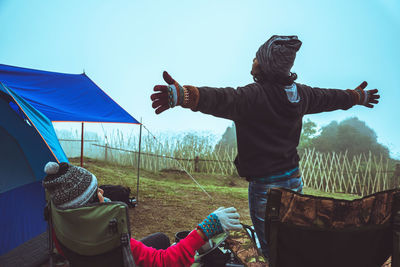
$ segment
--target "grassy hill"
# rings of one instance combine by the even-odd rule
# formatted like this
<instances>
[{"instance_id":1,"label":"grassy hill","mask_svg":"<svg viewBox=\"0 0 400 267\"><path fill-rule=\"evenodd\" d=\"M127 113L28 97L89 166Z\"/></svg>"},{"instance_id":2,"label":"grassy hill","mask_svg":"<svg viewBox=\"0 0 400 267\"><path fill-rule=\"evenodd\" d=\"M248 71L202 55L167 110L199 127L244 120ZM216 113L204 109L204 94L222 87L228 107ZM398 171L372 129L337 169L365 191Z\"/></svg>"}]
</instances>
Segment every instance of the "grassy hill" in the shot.
<instances>
[{"instance_id":1,"label":"grassy hill","mask_svg":"<svg viewBox=\"0 0 400 267\"><path fill-rule=\"evenodd\" d=\"M192 175L211 197L207 196L185 172L177 170L164 170L156 173L140 170L140 178L138 204L135 208L130 208L131 233L134 238L139 239L156 232L162 232L168 235L173 243L175 232L193 229L210 213L221 206L227 207L232 206L238 209L243 223L251 225L247 197L247 190L248 182L244 179L239 177L200 173L192 173ZM122 166L85 158L84 167L96 175L100 185L107 184L118 184L130 187L133 195L137 196L137 168ZM305 188L303 193L348 199L353 199L358 196L339 194L328 194L313 189ZM79 159L71 159L71 164L80 165Z\"/></svg>"}]
</instances>

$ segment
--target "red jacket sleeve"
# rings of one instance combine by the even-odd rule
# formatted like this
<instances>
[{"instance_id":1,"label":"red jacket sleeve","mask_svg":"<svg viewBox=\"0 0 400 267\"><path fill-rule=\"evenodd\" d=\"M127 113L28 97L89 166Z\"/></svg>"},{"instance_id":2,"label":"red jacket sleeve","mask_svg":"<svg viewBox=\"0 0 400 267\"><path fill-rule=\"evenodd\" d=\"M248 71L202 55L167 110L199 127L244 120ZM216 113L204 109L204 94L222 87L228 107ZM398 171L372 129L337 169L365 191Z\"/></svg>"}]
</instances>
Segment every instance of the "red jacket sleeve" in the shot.
<instances>
[{"instance_id":1,"label":"red jacket sleeve","mask_svg":"<svg viewBox=\"0 0 400 267\"><path fill-rule=\"evenodd\" d=\"M195 251L199 249L199 248L206 243L194 229L187 237L183 239L177 244L170 247L165 250L157 250L153 248L145 246L142 242L132 239L130 240L131 249L136 265L143 267L154 267L158 266L167 267L178 267L191 266L194 260Z\"/></svg>"}]
</instances>

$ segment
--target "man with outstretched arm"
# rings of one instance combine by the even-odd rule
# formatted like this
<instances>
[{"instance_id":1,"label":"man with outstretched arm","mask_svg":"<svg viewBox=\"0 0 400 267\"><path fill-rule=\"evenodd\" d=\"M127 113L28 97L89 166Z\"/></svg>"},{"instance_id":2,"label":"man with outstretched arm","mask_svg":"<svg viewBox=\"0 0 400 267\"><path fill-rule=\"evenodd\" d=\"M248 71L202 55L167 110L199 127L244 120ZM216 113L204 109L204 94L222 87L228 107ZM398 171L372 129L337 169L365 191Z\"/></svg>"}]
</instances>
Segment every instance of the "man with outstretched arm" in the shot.
<instances>
[{"instance_id":1,"label":"man with outstretched arm","mask_svg":"<svg viewBox=\"0 0 400 267\"><path fill-rule=\"evenodd\" d=\"M267 190L272 187L284 187L302 193L303 184L299 167L299 157L297 152L302 126L303 115L341 109L346 110L355 105L363 105L369 108L378 103L378 89L365 90L367 83L363 82L353 90L324 89L293 82L297 79L297 74L290 71L294 63L296 54L302 43L296 36L280 36L274 35L259 48L253 61L251 73L255 82L236 89L228 87L224 88L182 86L173 79L167 72L163 72L163 78L168 85L156 85L153 90L157 92L151 95L152 105L157 114L176 106L182 107L234 121L236 128L238 154L234 162L240 176L245 177L249 182L249 189L248 193L250 213L264 255L268 257L268 249L264 234L264 222Z\"/></svg>"}]
</instances>

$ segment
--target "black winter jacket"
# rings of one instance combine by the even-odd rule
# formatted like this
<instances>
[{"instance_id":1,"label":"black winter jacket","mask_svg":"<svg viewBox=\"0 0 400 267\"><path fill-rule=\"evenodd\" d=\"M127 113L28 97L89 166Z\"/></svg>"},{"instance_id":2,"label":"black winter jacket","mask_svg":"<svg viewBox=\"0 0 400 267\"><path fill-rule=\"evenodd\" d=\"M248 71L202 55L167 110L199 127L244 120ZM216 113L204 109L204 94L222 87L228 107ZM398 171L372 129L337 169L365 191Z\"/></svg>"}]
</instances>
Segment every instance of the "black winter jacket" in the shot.
<instances>
[{"instance_id":1,"label":"black winter jacket","mask_svg":"<svg viewBox=\"0 0 400 267\"><path fill-rule=\"evenodd\" d=\"M331 89L323 89L296 83L300 101L292 104L288 99L283 86L266 83L262 84L254 83L235 89L230 87L224 88L198 87L200 96L198 106L193 110L223 118L229 119L234 121L236 129L238 152L235 162L239 175L248 178L258 178L276 174L297 167L299 160L297 149L302 127L302 119L305 114L309 114L340 109L346 110L354 105L352 95L345 90Z\"/></svg>"}]
</instances>

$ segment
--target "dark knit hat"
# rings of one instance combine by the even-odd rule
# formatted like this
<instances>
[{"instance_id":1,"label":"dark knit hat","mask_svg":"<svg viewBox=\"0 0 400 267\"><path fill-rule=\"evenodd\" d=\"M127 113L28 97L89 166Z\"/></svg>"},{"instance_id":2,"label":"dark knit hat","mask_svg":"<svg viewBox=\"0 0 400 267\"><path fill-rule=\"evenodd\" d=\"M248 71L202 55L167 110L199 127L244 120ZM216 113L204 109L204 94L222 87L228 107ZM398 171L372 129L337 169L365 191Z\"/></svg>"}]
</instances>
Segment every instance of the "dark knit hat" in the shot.
<instances>
[{"instance_id":1,"label":"dark knit hat","mask_svg":"<svg viewBox=\"0 0 400 267\"><path fill-rule=\"evenodd\" d=\"M288 76L293 65L296 56L296 52L301 48L302 43L297 36L283 36L273 35L270 39L261 46L256 53L256 57L261 69L265 75L280 76Z\"/></svg>"},{"instance_id":2,"label":"dark knit hat","mask_svg":"<svg viewBox=\"0 0 400 267\"><path fill-rule=\"evenodd\" d=\"M58 208L63 209L74 208L82 206L89 202L97 192L98 185L96 177L89 171L83 168L75 166L65 162L59 164L55 162L48 162L44 169L47 175L42 182L43 187L45 188L50 195L52 201Z\"/></svg>"}]
</instances>

